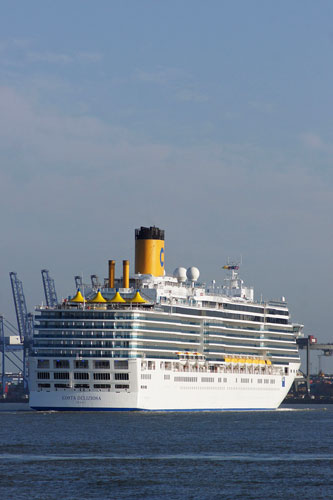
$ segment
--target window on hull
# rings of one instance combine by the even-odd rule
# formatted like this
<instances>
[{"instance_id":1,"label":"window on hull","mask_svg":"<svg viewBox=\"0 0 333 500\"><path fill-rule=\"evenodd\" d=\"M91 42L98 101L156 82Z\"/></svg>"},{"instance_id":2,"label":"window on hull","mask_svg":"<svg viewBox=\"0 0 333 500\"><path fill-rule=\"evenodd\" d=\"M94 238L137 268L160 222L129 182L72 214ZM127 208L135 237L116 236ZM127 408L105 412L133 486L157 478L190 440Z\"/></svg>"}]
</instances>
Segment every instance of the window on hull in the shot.
<instances>
[{"instance_id":1,"label":"window on hull","mask_svg":"<svg viewBox=\"0 0 333 500\"><path fill-rule=\"evenodd\" d=\"M110 368L110 361L108 360L96 360L98 361L94 361L94 368L97 369L106 369Z\"/></svg>"},{"instance_id":2,"label":"window on hull","mask_svg":"<svg viewBox=\"0 0 333 500\"><path fill-rule=\"evenodd\" d=\"M37 368L44 368L48 369L50 366L50 362L49 360L39 359L38 358L37 364Z\"/></svg>"},{"instance_id":3,"label":"window on hull","mask_svg":"<svg viewBox=\"0 0 333 500\"><path fill-rule=\"evenodd\" d=\"M115 380L129 380L129 374L127 373L115 373L114 376Z\"/></svg>"},{"instance_id":4,"label":"window on hull","mask_svg":"<svg viewBox=\"0 0 333 500\"><path fill-rule=\"evenodd\" d=\"M94 373L93 376L94 380L110 380L110 373Z\"/></svg>"},{"instance_id":5,"label":"window on hull","mask_svg":"<svg viewBox=\"0 0 333 500\"><path fill-rule=\"evenodd\" d=\"M74 364L75 368L78 369L88 369L89 367L89 361L87 360L76 360Z\"/></svg>"},{"instance_id":6,"label":"window on hull","mask_svg":"<svg viewBox=\"0 0 333 500\"><path fill-rule=\"evenodd\" d=\"M128 360L114 360L114 367L116 370L119 369L128 369Z\"/></svg>"},{"instance_id":7,"label":"window on hull","mask_svg":"<svg viewBox=\"0 0 333 500\"><path fill-rule=\"evenodd\" d=\"M89 373L83 372L74 372L74 379L79 380L88 380L89 378Z\"/></svg>"},{"instance_id":8,"label":"window on hull","mask_svg":"<svg viewBox=\"0 0 333 500\"><path fill-rule=\"evenodd\" d=\"M69 379L69 373L67 372L55 372L54 375L54 379Z\"/></svg>"},{"instance_id":9,"label":"window on hull","mask_svg":"<svg viewBox=\"0 0 333 500\"><path fill-rule=\"evenodd\" d=\"M54 360L54 368L57 369L65 368L69 368L69 360Z\"/></svg>"}]
</instances>

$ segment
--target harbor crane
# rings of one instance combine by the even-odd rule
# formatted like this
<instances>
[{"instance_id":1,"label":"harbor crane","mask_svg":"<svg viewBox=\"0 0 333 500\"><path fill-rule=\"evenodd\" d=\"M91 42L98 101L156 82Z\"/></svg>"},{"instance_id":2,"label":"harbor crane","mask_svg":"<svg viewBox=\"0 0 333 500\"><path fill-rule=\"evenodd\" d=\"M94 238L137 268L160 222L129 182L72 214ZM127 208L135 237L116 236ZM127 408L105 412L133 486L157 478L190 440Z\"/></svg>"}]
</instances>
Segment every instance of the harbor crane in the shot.
<instances>
[{"instance_id":1,"label":"harbor crane","mask_svg":"<svg viewBox=\"0 0 333 500\"><path fill-rule=\"evenodd\" d=\"M49 307L55 307L58 303L57 295L56 292L54 279L50 278L49 271L45 269L41 270L41 271L44 289L46 301L46 305Z\"/></svg>"},{"instance_id":2,"label":"harbor crane","mask_svg":"<svg viewBox=\"0 0 333 500\"><path fill-rule=\"evenodd\" d=\"M33 335L34 322L32 313L28 313L22 283L18 278L16 272L10 272L10 277L17 320L20 339L21 343L23 346L23 376L25 389L28 387L27 359L27 355L31 346Z\"/></svg>"},{"instance_id":3,"label":"harbor crane","mask_svg":"<svg viewBox=\"0 0 333 500\"><path fill-rule=\"evenodd\" d=\"M96 289L101 288L101 283L100 285L99 279L97 275L93 274L92 276L91 274L91 281L93 289Z\"/></svg>"},{"instance_id":4,"label":"harbor crane","mask_svg":"<svg viewBox=\"0 0 333 500\"><path fill-rule=\"evenodd\" d=\"M6 375L5 368L5 355L6 357L5 348L5 338L4 331L3 316L0 316L0 340L1 344L2 360L2 375L1 379L2 387L2 392L4 395L5 387L5 373Z\"/></svg>"},{"instance_id":5,"label":"harbor crane","mask_svg":"<svg viewBox=\"0 0 333 500\"><path fill-rule=\"evenodd\" d=\"M17 353L22 353L23 345L18 342L19 338L17 329L2 315L0 315L0 340L1 362L1 386L2 396L4 399L6 392L6 386L8 381L12 381L13 377L13 373L9 374L6 371L6 361L10 363L11 367L14 366L19 372L14 376L20 378L23 372L22 359ZM5 336L5 326L9 334L9 336ZM11 339L14 339L12 343Z\"/></svg>"},{"instance_id":6,"label":"harbor crane","mask_svg":"<svg viewBox=\"0 0 333 500\"><path fill-rule=\"evenodd\" d=\"M76 289L81 289L83 284L82 277L83 276L77 275L73 278L75 279L75 283Z\"/></svg>"},{"instance_id":7,"label":"harbor crane","mask_svg":"<svg viewBox=\"0 0 333 500\"><path fill-rule=\"evenodd\" d=\"M303 338L298 338L296 341L300 349L306 349L306 375L307 389L308 395L310 392L310 350L322 350L322 356L333 356L333 343L327 343L325 344L321 343L317 343L317 338L312 335L308 335L307 337Z\"/></svg>"},{"instance_id":8,"label":"harbor crane","mask_svg":"<svg viewBox=\"0 0 333 500\"><path fill-rule=\"evenodd\" d=\"M89 299L93 295L95 291L100 285L98 286L94 284L99 282L97 275L91 275L91 281L92 285L84 284L82 275L77 275L74 277L75 281L76 290L81 290L86 299Z\"/></svg>"}]
</instances>

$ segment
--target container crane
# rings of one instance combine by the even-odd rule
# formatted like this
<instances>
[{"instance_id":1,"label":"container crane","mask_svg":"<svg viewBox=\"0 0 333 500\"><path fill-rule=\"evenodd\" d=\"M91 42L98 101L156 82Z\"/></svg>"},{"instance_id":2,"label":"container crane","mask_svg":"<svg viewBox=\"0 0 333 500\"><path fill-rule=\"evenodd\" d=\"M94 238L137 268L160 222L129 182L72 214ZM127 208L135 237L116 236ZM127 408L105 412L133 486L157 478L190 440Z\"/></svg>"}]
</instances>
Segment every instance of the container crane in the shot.
<instances>
[{"instance_id":1,"label":"container crane","mask_svg":"<svg viewBox=\"0 0 333 500\"><path fill-rule=\"evenodd\" d=\"M4 326L3 321L3 316L0 316L0 340L1 344L2 360L2 375L1 379L2 385L2 394L6 393L5 392L5 344Z\"/></svg>"},{"instance_id":2,"label":"container crane","mask_svg":"<svg viewBox=\"0 0 333 500\"><path fill-rule=\"evenodd\" d=\"M44 289L46 301L46 305L49 307L56 307L58 303L57 295L56 292L54 279L50 278L49 271L45 269L41 270L41 271Z\"/></svg>"},{"instance_id":3,"label":"container crane","mask_svg":"<svg viewBox=\"0 0 333 500\"><path fill-rule=\"evenodd\" d=\"M77 276L74 277L75 281L76 290L77 289L81 289L83 284L82 276L77 275Z\"/></svg>"},{"instance_id":4,"label":"container crane","mask_svg":"<svg viewBox=\"0 0 333 500\"><path fill-rule=\"evenodd\" d=\"M97 275L93 274L92 276L91 274L91 280L92 286L94 290L99 288L101 287L101 283L100 285L99 279Z\"/></svg>"},{"instance_id":5,"label":"container crane","mask_svg":"<svg viewBox=\"0 0 333 500\"><path fill-rule=\"evenodd\" d=\"M22 375L23 370L22 361L22 357L16 354L16 351L21 352L23 348L23 345L18 343L17 340L18 339L17 330L9 321L5 319L3 315L0 315L0 347L2 362L1 378L2 388L2 396L4 399L6 392L6 386L7 382L12 380L13 374L6 373L6 360L10 362L10 364L15 366L18 370L17 376ZM5 326L11 335L5 337ZM14 343L11 342L10 338L14 338Z\"/></svg>"},{"instance_id":6,"label":"container crane","mask_svg":"<svg viewBox=\"0 0 333 500\"><path fill-rule=\"evenodd\" d=\"M312 335L308 335L307 337L303 338L298 338L296 341L300 349L306 349L306 371L307 391L310 395L310 350L322 350L322 355L329 356L333 356L333 343L327 343L325 344L321 343L317 343L317 338Z\"/></svg>"},{"instance_id":7,"label":"container crane","mask_svg":"<svg viewBox=\"0 0 333 500\"><path fill-rule=\"evenodd\" d=\"M27 311L26 303L23 288L22 282L18 278L16 272L10 272L10 277L12 289L19 332L20 340L23 345L23 374L24 384L26 388L28 386L27 373L27 364L26 362L28 353L32 342L33 334L33 315Z\"/></svg>"},{"instance_id":8,"label":"container crane","mask_svg":"<svg viewBox=\"0 0 333 500\"><path fill-rule=\"evenodd\" d=\"M81 290L86 300L90 299L94 294L96 289L96 288L100 288L98 286L95 288L93 283L95 282L98 283L98 277L95 275L91 275L91 277L92 285L84 284L82 275L76 275L75 277L74 275L76 290Z\"/></svg>"}]
</instances>

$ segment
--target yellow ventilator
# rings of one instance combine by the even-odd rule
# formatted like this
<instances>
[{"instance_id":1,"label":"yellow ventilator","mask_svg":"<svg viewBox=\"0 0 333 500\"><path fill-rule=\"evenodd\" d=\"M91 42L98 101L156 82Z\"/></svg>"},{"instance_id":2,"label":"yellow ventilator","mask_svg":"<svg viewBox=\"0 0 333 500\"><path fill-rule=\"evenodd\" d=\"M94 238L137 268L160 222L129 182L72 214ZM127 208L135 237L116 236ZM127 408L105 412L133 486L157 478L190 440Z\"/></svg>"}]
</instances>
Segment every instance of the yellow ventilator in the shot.
<instances>
[{"instance_id":1,"label":"yellow ventilator","mask_svg":"<svg viewBox=\"0 0 333 500\"><path fill-rule=\"evenodd\" d=\"M118 288L114 296L110 301L109 299L109 302L114 303L124 303L126 302L120 294L118 290Z\"/></svg>"},{"instance_id":2,"label":"yellow ventilator","mask_svg":"<svg viewBox=\"0 0 333 500\"><path fill-rule=\"evenodd\" d=\"M105 298L102 295L99 289L98 291L94 297L90 300L87 302L92 303L105 303L107 302Z\"/></svg>"},{"instance_id":3,"label":"yellow ventilator","mask_svg":"<svg viewBox=\"0 0 333 500\"><path fill-rule=\"evenodd\" d=\"M142 297L139 292L139 290L138 289L134 297L129 300L128 302L133 303L146 303L148 302L144 299Z\"/></svg>"},{"instance_id":4,"label":"yellow ventilator","mask_svg":"<svg viewBox=\"0 0 333 500\"><path fill-rule=\"evenodd\" d=\"M70 298L70 302L83 303L85 302L85 300L80 291L80 289L78 289L76 294L71 300Z\"/></svg>"}]
</instances>

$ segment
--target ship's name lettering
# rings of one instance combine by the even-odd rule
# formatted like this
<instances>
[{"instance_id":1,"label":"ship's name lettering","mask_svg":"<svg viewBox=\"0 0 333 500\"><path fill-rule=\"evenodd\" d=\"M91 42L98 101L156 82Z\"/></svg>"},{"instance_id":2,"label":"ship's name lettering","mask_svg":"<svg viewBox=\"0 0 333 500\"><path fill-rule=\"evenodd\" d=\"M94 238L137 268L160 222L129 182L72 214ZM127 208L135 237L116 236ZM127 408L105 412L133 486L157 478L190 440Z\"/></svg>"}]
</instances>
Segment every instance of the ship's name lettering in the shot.
<instances>
[{"instance_id":1,"label":"ship's name lettering","mask_svg":"<svg viewBox=\"0 0 333 500\"><path fill-rule=\"evenodd\" d=\"M74 401L72 400L79 401L90 401L94 400L94 401L98 400L102 400L100 396L76 396L64 395L63 397L62 395L62 400L69 400Z\"/></svg>"},{"instance_id":2,"label":"ship's name lettering","mask_svg":"<svg viewBox=\"0 0 333 500\"><path fill-rule=\"evenodd\" d=\"M77 396L77 400L80 401L86 401L90 400L88 401L95 400L101 400L101 397L99 396Z\"/></svg>"}]
</instances>

